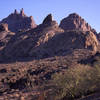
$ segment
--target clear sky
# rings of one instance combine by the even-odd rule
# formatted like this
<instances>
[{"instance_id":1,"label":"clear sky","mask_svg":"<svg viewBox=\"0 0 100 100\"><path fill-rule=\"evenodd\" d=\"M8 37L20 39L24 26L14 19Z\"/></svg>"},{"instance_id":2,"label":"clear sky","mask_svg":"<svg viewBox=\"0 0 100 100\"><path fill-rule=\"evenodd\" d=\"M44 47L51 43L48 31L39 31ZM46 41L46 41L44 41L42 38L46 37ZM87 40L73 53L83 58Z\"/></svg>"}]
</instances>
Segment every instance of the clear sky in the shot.
<instances>
[{"instance_id":1,"label":"clear sky","mask_svg":"<svg viewBox=\"0 0 100 100\"><path fill-rule=\"evenodd\" d=\"M52 13L55 20L59 23L62 18L63 20L63 18L68 16L68 14L75 12L77 13L85 19L91 26L97 30L97 32L100 32L100 0L0 0L0 20L7 16L15 10L13 9L17 9L18 11L22 8L24 8L25 13L29 16L33 16L36 23L36 24L40 24L43 20L46 15L47 17L47 14Z\"/></svg>"}]
</instances>

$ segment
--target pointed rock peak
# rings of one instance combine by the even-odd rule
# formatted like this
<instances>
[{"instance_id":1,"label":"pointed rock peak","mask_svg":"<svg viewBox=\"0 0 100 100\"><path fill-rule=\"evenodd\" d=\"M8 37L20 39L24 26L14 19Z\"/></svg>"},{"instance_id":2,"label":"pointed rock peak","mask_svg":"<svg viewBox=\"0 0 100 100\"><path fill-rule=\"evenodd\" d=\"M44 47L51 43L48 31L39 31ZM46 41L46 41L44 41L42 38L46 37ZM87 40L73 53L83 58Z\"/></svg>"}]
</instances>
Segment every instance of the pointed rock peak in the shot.
<instances>
[{"instance_id":1,"label":"pointed rock peak","mask_svg":"<svg viewBox=\"0 0 100 100\"><path fill-rule=\"evenodd\" d=\"M18 12L15 8L14 14L18 14Z\"/></svg>"},{"instance_id":2,"label":"pointed rock peak","mask_svg":"<svg viewBox=\"0 0 100 100\"><path fill-rule=\"evenodd\" d=\"M20 13L22 16L26 16L24 13L24 9L22 8L20 12Z\"/></svg>"},{"instance_id":3,"label":"pointed rock peak","mask_svg":"<svg viewBox=\"0 0 100 100\"><path fill-rule=\"evenodd\" d=\"M43 25L45 26L43 27L50 27L48 26L53 27L58 27L58 23L54 20L53 21L52 14L50 14L48 15L47 16L44 20L42 24Z\"/></svg>"},{"instance_id":4,"label":"pointed rock peak","mask_svg":"<svg viewBox=\"0 0 100 100\"><path fill-rule=\"evenodd\" d=\"M33 16L30 16L31 19L33 19Z\"/></svg>"},{"instance_id":5,"label":"pointed rock peak","mask_svg":"<svg viewBox=\"0 0 100 100\"><path fill-rule=\"evenodd\" d=\"M53 21L52 18L52 14L50 14L44 19L43 24L52 22Z\"/></svg>"}]
</instances>

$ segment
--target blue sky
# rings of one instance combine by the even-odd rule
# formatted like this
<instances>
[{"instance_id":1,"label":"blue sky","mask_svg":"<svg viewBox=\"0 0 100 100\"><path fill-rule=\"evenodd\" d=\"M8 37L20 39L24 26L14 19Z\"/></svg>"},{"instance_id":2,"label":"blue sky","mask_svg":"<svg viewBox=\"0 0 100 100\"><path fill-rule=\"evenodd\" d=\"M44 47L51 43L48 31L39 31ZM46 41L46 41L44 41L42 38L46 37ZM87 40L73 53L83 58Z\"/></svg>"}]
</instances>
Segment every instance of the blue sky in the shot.
<instances>
[{"instance_id":1,"label":"blue sky","mask_svg":"<svg viewBox=\"0 0 100 100\"><path fill-rule=\"evenodd\" d=\"M97 32L100 32L100 0L0 0L0 20L7 16L15 10L13 9L17 9L18 11L22 8L24 8L25 13L29 16L33 16L36 23L36 24L40 24L43 20L46 15L47 17L47 14L51 13L53 14L53 18L59 23L62 18L63 20L63 18L68 16L68 14L75 12L77 13L85 19L91 26L97 30Z\"/></svg>"}]
</instances>

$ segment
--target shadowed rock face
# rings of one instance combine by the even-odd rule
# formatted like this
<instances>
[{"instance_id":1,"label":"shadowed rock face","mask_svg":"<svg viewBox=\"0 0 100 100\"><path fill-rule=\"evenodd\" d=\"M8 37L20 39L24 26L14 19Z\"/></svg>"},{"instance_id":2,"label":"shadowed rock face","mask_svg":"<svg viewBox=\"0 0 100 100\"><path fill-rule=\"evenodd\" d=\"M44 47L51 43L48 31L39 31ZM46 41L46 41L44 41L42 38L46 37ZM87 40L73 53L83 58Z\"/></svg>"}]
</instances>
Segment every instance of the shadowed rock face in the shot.
<instances>
[{"instance_id":1,"label":"shadowed rock face","mask_svg":"<svg viewBox=\"0 0 100 100\"><path fill-rule=\"evenodd\" d=\"M0 40L4 39L9 33L8 32L8 25L6 24L0 24Z\"/></svg>"},{"instance_id":2,"label":"shadowed rock face","mask_svg":"<svg viewBox=\"0 0 100 100\"><path fill-rule=\"evenodd\" d=\"M52 21L52 15L50 14L44 19L43 24L51 23Z\"/></svg>"},{"instance_id":3,"label":"shadowed rock face","mask_svg":"<svg viewBox=\"0 0 100 100\"><path fill-rule=\"evenodd\" d=\"M4 31L8 31L8 24L0 24L0 32Z\"/></svg>"},{"instance_id":4,"label":"shadowed rock face","mask_svg":"<svg viewBox=\"0 0 100 100\"><path fill-rule=\"evenodd\" d=\"M17 34L13 37L11 39L3 51L3 54L7 57L9 58L10 56L10 58L15 57L13 58L24 57L32 57L30 56L34 57L37 56L37 54L36 56L34 52L32 55L31 51L32 53L32 50L38 50L35 48L37 48L43 44L44 44L50 40L48 39L54 38L52 37L59 33L63 32L64 31L60 28L59 27L56 21L52 20L50 22L50 20L48 21L48 17L46 17L45 20L47 20L47 21L43 21L43 23L38 26L34 29L30 30L24 33L18 34Z\"/></svg>"},{"instance_id":5,"label":"shadowed rock face","mask_svg":"<svg viewBox=\"0 0 100 100\"><path fill-rule=\"evenodd\" d=\"M71 14L67 17L62 20L60 24L60 27L65 30L75 30L88 31L92 31L93 33L94 29L92 29L90 25L87 23L86 22L82 17L75 13L74 13L72 14ZM96 31L95 30L95 32L96 32Z\"/></svg>"},{"instance_id":6,"label":"shadowed rock face","mask_svg":"<svg viewBox=\"0 0 100 100\"><path fill-rule=\"evenodd\" d=\"M20 30L25 30L33 28L37 27L36 26L36 25L34 21L32 16L29 17L25 15L23 8L20 12L19 14L16 9L14 12L15 13L10 14L7 18L3 19L0 23L7 23L8 25L8 29L13 32L18 32Z\"/></svg>"}]
</instances>

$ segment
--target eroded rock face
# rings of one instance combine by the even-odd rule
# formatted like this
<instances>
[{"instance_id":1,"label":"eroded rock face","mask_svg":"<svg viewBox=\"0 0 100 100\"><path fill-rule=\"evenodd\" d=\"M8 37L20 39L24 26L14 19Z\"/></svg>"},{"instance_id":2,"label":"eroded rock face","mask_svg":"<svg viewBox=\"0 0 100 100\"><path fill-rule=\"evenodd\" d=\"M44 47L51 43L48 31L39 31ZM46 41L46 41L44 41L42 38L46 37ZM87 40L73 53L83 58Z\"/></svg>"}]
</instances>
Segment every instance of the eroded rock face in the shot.
<instances>
[{"instance_id":1,"label":"eroded rock face","mask_svg":"<svg viewBox=\"0 0 100 100\"><path fill-rule=\"evenodd\" d=\"M92 30L91 26L87 23L86 22L82 17L75 13L71 14L67 17L62 20L60 24L60 27L65 30L76 30L87 31L91 31Z\"/></svg>"},{"instance_id":2,"label":"eroded rock face","mask_svg":"<svg viewBox=\"0 0 100 100\"><path fill-rule=\"evenodd\" d=\"M29 17L25 15L23 8L20 12L19 14L18 11L15 9L14 13L10 14L7 18L3 19L0 23L7 23L8 25L8 29L13 32L18 32L20 30L25 30L29 29L37 27L36 26L35 21L34 21L32 16Z\"/></svg>"}]
</instances>

